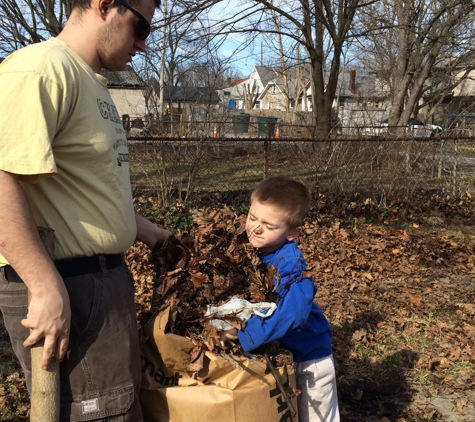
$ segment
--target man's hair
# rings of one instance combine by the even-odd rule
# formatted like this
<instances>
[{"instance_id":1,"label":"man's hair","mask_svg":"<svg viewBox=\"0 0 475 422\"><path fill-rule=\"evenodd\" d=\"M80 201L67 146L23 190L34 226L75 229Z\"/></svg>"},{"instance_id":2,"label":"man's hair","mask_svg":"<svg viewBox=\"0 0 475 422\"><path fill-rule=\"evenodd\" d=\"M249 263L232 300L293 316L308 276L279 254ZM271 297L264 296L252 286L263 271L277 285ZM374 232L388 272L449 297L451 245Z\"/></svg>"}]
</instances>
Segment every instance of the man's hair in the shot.
<instances>
[{"instance_id":1,"label":"man's hair","mask_svg":"<svg viewBox=\"0 0 475 422\"><path fill-rule=\"evenodd\" d=\"M265 179L255 188L251 195L251 202L256 201L265 205L271 205L279 208L284 211L287 225L292 229L302 225L306 214L310 206L310 195L308 190L304 184L298 181L282 176L278 176Z\"/></svg>"},{"instance_id":2,"label":"man's hair","mask_svg":"<svg viewBox=\"0 0 475 422\"><path fill-rule=\"evenodd\" d=\"M92 0L73 0L72 8L77 9L83 11L89 8L90 8ZM136 6L141 3L142 0L126 0L127 4L132 7ZM155 8L160 8L161 4L161 0L154 0L155 2ZM123 9L125 12L126 8L118 4L119 10Z\"/></svg>"}]
</instances>

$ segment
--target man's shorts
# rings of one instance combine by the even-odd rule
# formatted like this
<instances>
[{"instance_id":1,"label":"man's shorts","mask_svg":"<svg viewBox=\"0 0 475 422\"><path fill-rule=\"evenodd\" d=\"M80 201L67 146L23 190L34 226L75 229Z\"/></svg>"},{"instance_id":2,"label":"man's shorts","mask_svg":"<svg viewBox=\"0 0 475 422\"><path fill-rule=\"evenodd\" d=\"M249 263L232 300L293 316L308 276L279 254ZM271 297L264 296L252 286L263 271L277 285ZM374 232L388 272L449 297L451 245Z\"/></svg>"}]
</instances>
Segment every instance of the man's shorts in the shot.
<instances>
[{"instance_id":1,"label":"man's shorts","mask_svg":"<svg viewBox=\"0 0 475 422\"><path fill-rule=\"evenodd\" d=\"M134 304L134 281L124 263L110 270L101 263L101 271L90 274L63 278L70 297L71 311L71 330L67 354L60 366L60 384L61 398L60 421L87 421L98 420L134 422L143 421L138 398L141 378L140 355L136 315ZM24 283L16 281L8 281L5 277L5 271L0 269L0 308L3 314L5 325L11 339L13 348L24 370L28 388L31 392L31 374L30 349L23 346L23 342L29 335L29 331L19 322L27 316L27 289Z\"/></svg>"}]
</instances>

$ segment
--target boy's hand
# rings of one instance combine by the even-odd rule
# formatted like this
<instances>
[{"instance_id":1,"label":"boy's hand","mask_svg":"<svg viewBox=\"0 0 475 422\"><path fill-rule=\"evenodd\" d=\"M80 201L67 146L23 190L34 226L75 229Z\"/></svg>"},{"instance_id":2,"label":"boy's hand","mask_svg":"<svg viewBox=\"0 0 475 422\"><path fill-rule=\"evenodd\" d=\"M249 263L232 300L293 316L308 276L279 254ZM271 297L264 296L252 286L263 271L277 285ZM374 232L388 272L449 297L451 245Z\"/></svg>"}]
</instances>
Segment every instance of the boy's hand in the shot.
<instances>
[{"instance_id":1,"label":"boy's hand","mask_svg":"<svg viewBox=\"0 0 475 422\"><path fill-rule=\"evenodd\" d=\"M232 328L232 329L221 331L218 333L220 338L220 344L223 349L226 349L226 343L230 341L231 340L237 340L238 336L237 335L237 330L236 328Z\"/></svg>"}]
</instances>

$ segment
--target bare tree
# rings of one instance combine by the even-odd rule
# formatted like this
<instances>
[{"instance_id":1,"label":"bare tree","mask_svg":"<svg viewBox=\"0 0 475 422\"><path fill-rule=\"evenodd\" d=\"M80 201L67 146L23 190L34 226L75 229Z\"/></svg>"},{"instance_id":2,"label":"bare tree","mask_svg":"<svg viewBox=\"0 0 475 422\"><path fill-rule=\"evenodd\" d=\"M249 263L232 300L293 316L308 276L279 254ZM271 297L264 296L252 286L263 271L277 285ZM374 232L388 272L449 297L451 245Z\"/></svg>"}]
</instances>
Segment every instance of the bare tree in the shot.
<instances>
[{"instance_id":1,"label":"bare tree","mask_svg":"<svg viewBox=\"0 0 475 422\"><path fill-rule=\"evenodd\" d=\"M239 95L242 100L244 104L244 109L251 110L255 105L259 96L258 85L255 79L251 84L243 84L241 89L237 88Z\"/></svg>"},{"instance_id":2,"label":"bare tree","mask_svg":"<svg viewBox=\"0 0 475 422\"><path fill-rule=\"evenodd\" d=\"M249 33L250 37L265 33L275 37L281 36L283 45L291 45L303 47L306 53L306 59L310 65L311 71L312 102L318 136L325 137L331 132L332 105L337 88L341 62L341 56L346 44L354 35L355 20L359 9L373 2L365 0L338 0L334 1L326 0L250 0L240 4L240 9L223 21L223 25L218 32L222 34L233 33ZM278 16L278 26L274 23Z\"/></svg>"},{"instance_id":3,"label":"bare tree","mask_svg":"<svg viewBox=\"0 0 475 422\"><path fill-rule=\"evenodd\" d=\"M45 40L60 33L71 11L72 4L72 0L1 0L0 5L0 54L7 55L27 45Z\"/></svg>"},{"instance_id":4,"label":"bare tree","mask_svg":"<svg viewBox=\"0 0 475 422\"><path fill-rule=\"evenodd\" d=\"M365 64L372 69L385 84L389 93L391 106L389 116L390 126L403 128L411 115L417 115L421 109L427 109L426 117L433 115L440 104L460 81L467 77L470 71L474 69L473 60L467 62L467 56L472 57L474 52L473 41L474 32L473 23L473 13L475 6L472 0L440 0L430 3L424 0L414 1L399 0L391 1L383 0L366 9L365 24L367 31L363 39L361 54L366 56ZM461 63L465 63L464 70L454 79L454 71L460 68Z\"/></svg>"}]
</instances>

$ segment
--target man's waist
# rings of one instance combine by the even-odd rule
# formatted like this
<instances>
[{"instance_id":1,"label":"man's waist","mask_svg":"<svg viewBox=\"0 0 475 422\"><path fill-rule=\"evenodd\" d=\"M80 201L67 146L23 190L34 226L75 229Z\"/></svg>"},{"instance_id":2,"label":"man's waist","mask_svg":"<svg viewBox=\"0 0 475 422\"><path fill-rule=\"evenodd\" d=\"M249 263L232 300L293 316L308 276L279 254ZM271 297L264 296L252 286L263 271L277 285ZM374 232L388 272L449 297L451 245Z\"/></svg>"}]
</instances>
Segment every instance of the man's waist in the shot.
<instances>
[{"instance_id":1,"label":"man's waist","mask_svg":"<svg viewBox=\"0 0 475 422\"><path fill-rule=\"evenodd\" d=\"M63 278L74 277L101 272L115 268L121 265L124 261L122 254L115 254L113 255L98 255L70 258L55 260L55 265L59 273ZM7 265L4 266L5 278L11 282L23 282L12 266Z\"/></svg>"}]
</instances>

